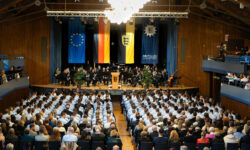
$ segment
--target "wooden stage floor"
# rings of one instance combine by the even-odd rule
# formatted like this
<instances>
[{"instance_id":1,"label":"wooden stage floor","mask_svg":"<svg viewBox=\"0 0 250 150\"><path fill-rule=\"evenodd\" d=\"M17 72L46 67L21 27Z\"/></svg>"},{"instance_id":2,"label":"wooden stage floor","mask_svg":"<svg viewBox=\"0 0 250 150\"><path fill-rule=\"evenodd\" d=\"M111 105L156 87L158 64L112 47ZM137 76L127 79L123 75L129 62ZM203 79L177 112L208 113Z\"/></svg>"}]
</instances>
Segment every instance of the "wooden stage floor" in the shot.
<instances>
[{"instance_id":1,"label":"wooden stage floor","mask_svg":"<svg viewBox=\"0 0 250 150\"><path fill-rule=\"evenodd\" d=\"M159 89L166 90L186 90L199 89L196 87L192 87L181 85L177 85L173 87L161 86L159 88L151 87L150 86L149 90L161 90ZM58 84L35 84L31 86L33 87L48 88L52 88L69 89L75 89L76 87L77 86L69 85L71 86L66 86ZM101 84L101 85L92 86L88 87L83 85L82 87L81 85L81 89L90 90L115 90L111 88L110 88L106 85ZM144 88L140 86L132 87L132 86L125 84L127 85L122 85L121 88L117 89L118 90L144 90Z\"/></svg>"}]
</instances>

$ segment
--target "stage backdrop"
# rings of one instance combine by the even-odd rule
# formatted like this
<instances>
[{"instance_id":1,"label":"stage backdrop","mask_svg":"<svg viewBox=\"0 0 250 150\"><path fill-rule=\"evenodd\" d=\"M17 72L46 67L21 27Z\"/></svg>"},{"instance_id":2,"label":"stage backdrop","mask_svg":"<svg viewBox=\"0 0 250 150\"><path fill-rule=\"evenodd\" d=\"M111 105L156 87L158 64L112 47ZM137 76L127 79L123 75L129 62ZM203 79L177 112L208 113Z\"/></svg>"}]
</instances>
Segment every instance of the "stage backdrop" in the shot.
<instances>
[{"instance_id":1,"label":"stage backdrop","mask_svg":"<svg viewBox=\"0 0 250 150\"><path fill-rule=\"evenodd\" d=\"M123 64L133 64L134 62L134 43L135 25L135 19L133 19L133 22L128 21L126 24L126 28L124 24L120 25L123 26L118 37L119 38L118 55L118 63Z\"/></svg>"},{"instance_id":2,"label":"stage backdrop","mask_svg":"<svg viewBox=\"0 0 250 150\"><path fill-rule=\"evenodd\" d=\"M68 21L68 34L69 38L68 47L68 63L85 63L85 36L85 25L83 24L82 23L79 18L75 18L73 21L71 20Z\"/></svg>"},{"instance_id":3,"label":"stage backdrop","mask_svg":"<svg viewBox=\"0 0 250 150\"><path fill-rule=\"evenodd\" d=\"M110 63L110 22L102 17L100 17L99 20L99 25L95 25L94 42L94 51L93 58L95 63Z\"/></svg>"},{"instance_id":4,"label":"stage backdrop","mask_svg":"<svg viewBox=\"0 0 250 150\"><path fill-rule=\"evenodd\" d=\"M143 27L142 38L142 42L141 59L141 64L158 64L158 60L159 44L159 24L158 19L155 19L153 23L149 20L151 19L145 19L144 22Z\"/></svg>"}]
</instances>

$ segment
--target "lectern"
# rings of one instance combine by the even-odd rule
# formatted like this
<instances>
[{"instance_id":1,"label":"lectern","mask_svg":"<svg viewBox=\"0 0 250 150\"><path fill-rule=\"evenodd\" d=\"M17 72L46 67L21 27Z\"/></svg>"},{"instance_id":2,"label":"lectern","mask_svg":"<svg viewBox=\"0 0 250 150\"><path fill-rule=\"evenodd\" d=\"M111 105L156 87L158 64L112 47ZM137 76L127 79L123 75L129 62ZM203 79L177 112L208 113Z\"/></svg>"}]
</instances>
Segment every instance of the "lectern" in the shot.
<instances>
[{"instance_id":1,"label":"lectern","mask_svg":"<svg viewBox=\"0 0 250 150\"><path fill-rule=\"evenodd\" d=\"M121 73L117 72L113 72L111 73L112 77L112 89L118 89L119 79L119 74Z\"/></svg>"}]
</instances>

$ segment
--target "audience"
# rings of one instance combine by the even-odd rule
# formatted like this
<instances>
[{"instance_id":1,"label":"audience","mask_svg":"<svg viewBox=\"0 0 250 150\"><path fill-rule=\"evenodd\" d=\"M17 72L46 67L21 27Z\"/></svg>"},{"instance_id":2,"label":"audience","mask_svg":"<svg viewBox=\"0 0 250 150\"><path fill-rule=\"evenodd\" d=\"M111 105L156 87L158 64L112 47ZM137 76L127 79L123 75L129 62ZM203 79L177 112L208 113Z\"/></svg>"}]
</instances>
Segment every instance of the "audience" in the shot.
<instances>
[{"instance_id":1,"label":"audience","mask_svg":"<svg viewBox=\"0 0 250 150\"><path fill-rule=\"evenodd\" d=\"M144 141L151 141L154 143L168 143L171 148L183 149L187 148L182 144L191 143L197 143L197 147L201 143L225 143L225 147L229 143L249 143L250 120L242 119L238 114L222 108L217 104L214 104L212 100L201 96L188 95L187 93L179 93L160 90L151 91L125 92L122 98L122 106L124 110L129 129L134 137L137 145ZM101 140L107 143L111 142L119 145L121 141L116 127L112 104L109 93L105 92L75 93L71 91L61 92L54 90L47 94L38 94L35 92L29 98L22 100L14 107L10 107L6 109L4 114L0 114L0 141L5 149L8 147L6 141L62 141L61 145L61 149L80 149L76 141L86 141ZM27 118L28 114L32 116Z\"/></svg>"}]
</instances>

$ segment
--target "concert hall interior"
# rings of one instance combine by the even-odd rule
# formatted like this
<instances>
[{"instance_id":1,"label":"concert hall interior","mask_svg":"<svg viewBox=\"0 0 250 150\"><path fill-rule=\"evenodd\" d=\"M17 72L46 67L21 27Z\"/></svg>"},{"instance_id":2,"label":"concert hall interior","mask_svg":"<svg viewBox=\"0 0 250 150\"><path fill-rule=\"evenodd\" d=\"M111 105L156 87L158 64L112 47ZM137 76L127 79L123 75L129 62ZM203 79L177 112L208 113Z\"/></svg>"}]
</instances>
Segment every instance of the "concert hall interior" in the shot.
<instances>
[{"instance_id":1,"label":"concert hall interior","mask_svg":"<svg viewBox=\"0 0 250 150\"><path fill-rule=\"evenodd\" d=\"M0 150L134 150L239 150L250 150L250 0L244 0L7 0L0 0Z\"/></svg>"}]
</instances>

